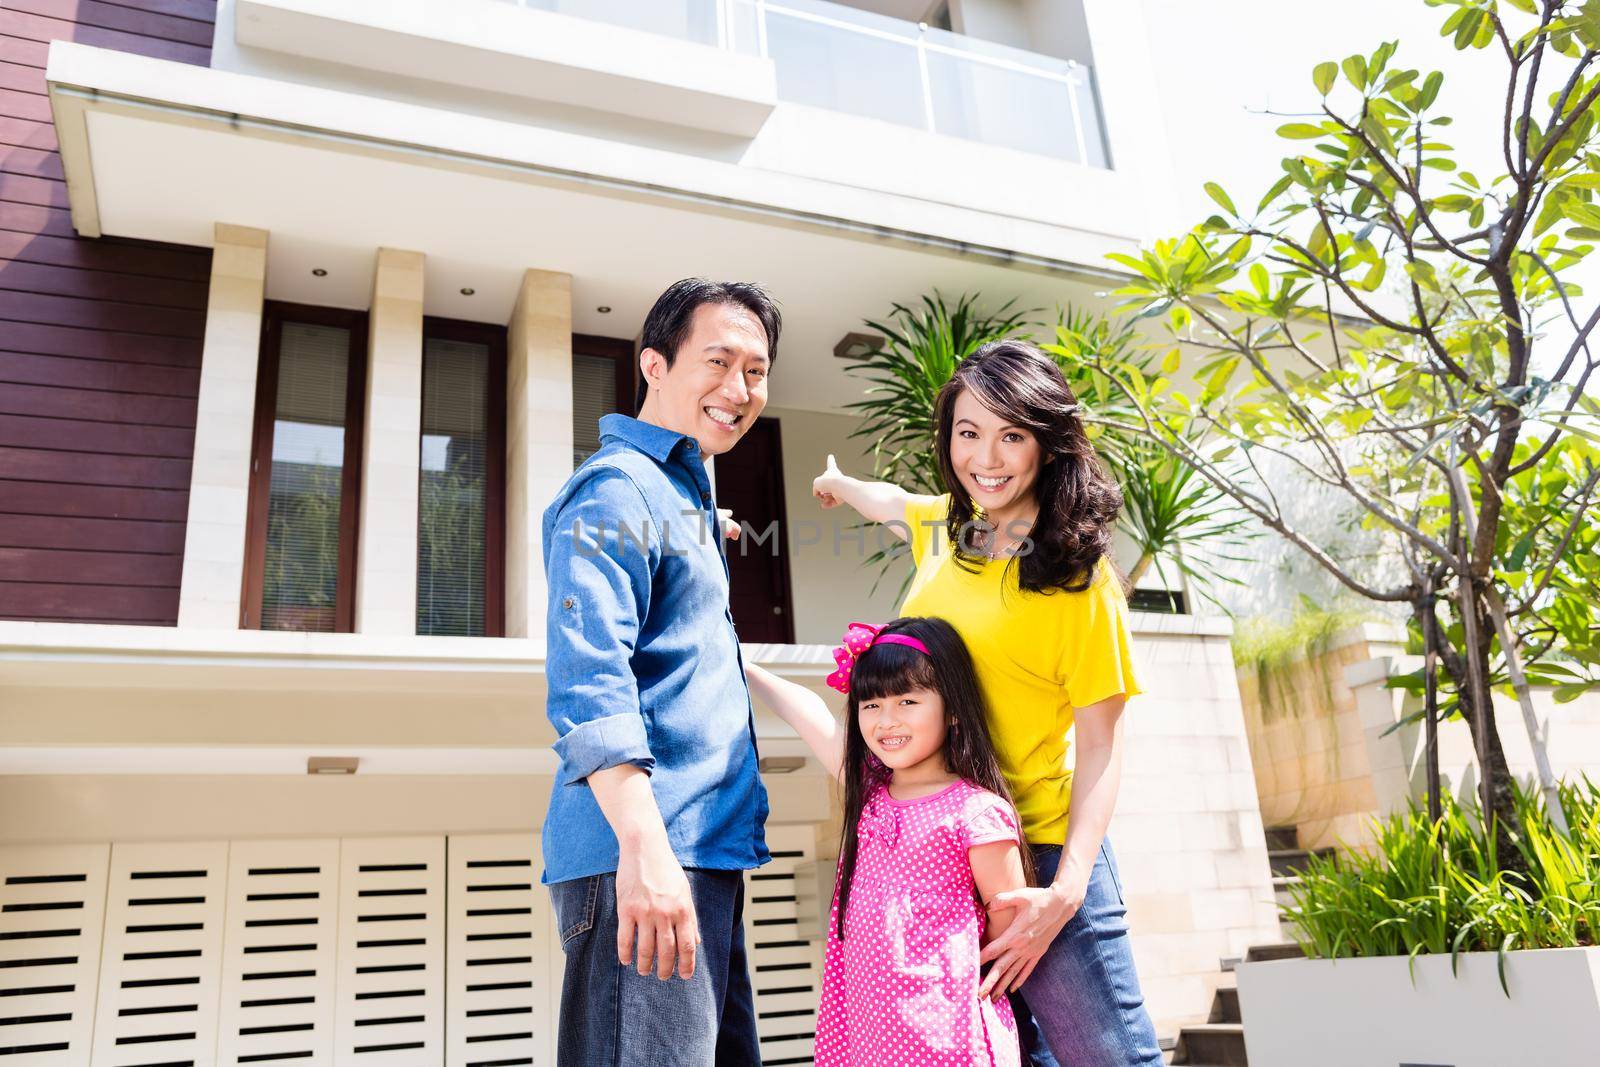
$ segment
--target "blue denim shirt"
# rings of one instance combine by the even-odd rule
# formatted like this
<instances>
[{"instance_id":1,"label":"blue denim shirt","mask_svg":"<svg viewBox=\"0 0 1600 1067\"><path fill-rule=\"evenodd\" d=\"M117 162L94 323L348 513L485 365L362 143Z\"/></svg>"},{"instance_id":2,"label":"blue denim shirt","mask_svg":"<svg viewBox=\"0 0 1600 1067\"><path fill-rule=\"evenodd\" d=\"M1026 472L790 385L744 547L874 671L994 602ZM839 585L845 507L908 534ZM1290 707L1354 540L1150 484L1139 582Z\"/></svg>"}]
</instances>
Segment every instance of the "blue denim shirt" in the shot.
<instances>
[{"instance_id":1,"label":"blue denim shirt","mask_svg":"<svg viewBox=\"0 0 1600 1067\"><path fill-rule=\"evenodd\" d=\"M602 447L576 471L543 515L543 545L549 594L547 636L548 715L559 737L554 747L560 763L542 836L545 884L616 871L620 847L585 779L597 771L629 762L646 770L674 853L682 866L742 871L769 860L764 838L767 797L758 774L753 715L729 604L728 572L707 473L695 439L618 414L600 421Z\"/></svg>"}]
</instances>

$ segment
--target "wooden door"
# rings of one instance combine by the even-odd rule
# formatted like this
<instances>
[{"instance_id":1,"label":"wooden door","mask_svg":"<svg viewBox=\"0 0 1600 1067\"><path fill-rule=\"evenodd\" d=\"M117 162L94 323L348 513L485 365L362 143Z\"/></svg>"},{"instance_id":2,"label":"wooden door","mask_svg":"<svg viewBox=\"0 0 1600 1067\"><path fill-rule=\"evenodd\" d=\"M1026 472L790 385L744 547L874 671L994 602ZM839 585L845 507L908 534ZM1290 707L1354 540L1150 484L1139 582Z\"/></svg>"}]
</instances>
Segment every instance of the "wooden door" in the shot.
<instances>
[{"instance_id":1,"label":"wooden door","mask_svg":"<svg viewBox=\"0 0 1600 1067\"><path fill-rule=\"evenodd\" d=\"M789 574L780 427L776 418L760 418L734 449L715 458L717 506L733 510L733 516L749 528L740 541L726 542L730 577L730 605L740 640L746 643L794 643L794 632Z\"/></svg>"}]
</instances>

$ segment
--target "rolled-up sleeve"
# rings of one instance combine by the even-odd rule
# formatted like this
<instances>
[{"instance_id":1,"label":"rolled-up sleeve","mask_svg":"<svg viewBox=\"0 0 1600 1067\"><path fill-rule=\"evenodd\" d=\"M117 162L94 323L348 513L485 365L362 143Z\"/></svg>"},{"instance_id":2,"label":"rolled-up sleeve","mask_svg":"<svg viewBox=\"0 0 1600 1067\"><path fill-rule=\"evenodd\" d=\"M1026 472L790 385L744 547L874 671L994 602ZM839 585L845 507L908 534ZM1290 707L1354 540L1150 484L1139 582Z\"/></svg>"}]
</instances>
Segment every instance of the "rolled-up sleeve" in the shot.
<instances>
[{"instance_id":1,"label":"rolled-up sleeve","mask_svg":"<svg viewBox=\"0 0 1600 1067\"><path fill-rule=\"evenodd\" d=\"M559 737L553 748L560 760L558 783L581 786L590 773L629 763L649 772L654 766L631 660L646 612L660 539L652 525L649 508L637 487L623 471L601 465L568 489L564 502L546 518L544 553L549 596L547 614L547 714Z\"/></svg>"}]
</instances>

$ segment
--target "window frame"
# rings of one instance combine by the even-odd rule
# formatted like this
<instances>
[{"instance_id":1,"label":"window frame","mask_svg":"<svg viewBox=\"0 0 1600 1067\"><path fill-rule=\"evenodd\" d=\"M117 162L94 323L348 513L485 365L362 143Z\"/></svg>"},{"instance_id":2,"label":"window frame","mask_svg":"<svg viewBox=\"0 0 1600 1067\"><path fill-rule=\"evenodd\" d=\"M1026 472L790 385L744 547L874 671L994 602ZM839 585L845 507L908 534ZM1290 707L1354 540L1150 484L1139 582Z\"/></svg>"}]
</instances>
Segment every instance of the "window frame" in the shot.
<instances>
[{"instance_id":1,"label":"window frame","mask_svg":"<svg viewBox=\"0 0 1600 1067\"><path fill-rule=\"evenodd\" d=\"M571 338L572 354L609 359L613 362L616 381L617 412L631 417L637 414L637 396L638 368L637 347L633 341L596 335L574 333Z\"/></svg>"},{"instance_id":2,"label":"window frame","mask_svg":"<svg viewBox=\"0 0 1600 1067\"><path fill-rule=\"evenodd\" d=\"M507 382L508 329L503 326L430 316L424 316L421 359L425 359L428 339L436 339L486 345L490 354L487 381L486 414L484 590L483 637L505 637L505 589ZM422 378L417 435L419 458L417 473L419 492L417 542L420 553L421 415L426 403L426 374Z\"/></svg>"},{"instance_id":3,"label":"window frame","mask_svg":"<svg viewBox=\"0 0 1600 1067\"><path fill-rule=\"evenodd\" d=\"M267 526L270 503L270 482L283 323L296 322L348 329L351 339L346 385L344 453L341 474L340 514L334 633L354 633L356 566L359 531L360 489L364 441L369 319L368 312L269 300L264 302L262 331L258 357L240 620L240 629L261 630Z\"/></svg>"}]
</instances>

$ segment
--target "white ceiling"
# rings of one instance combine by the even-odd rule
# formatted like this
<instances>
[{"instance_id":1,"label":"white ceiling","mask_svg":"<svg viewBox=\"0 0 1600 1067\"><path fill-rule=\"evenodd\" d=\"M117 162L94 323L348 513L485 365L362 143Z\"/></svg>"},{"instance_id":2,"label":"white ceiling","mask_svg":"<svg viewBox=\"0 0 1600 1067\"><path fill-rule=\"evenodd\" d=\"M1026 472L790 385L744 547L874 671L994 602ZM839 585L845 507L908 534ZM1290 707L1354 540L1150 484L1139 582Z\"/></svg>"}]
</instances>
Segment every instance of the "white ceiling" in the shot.
<instances>
[{"instance_id":1,"label":"white ceiling","mask_svg":"<svg viewBox=\"0 0 1600 1067\"><path fill-rule=\"evenodd\" d=\"M785 331L770 402L775 406L835 411L861 394L830 353L842 335L935 288L951 294L977 290L996 302L1016 296L1022 306L1052 309L1058 302L1092 300L1096 286L1066 277L835 230L588 183L551 181L515 171L471 170L428 158L401 159L304 138L244 136L220 124L189 125L92 110L87 115L99 216L104 234L208 246L214 220L269 230L269 298L335 306L364 307L369 303L373 254L378 246L417 250L427 254L426 311L432 315L490 322L506 322L524 268L565 271L573 277L575 331L632 339L654 297L672 280L689 275L756 280L768 285L785 310Z\"/></svg>"}]
</instances>

